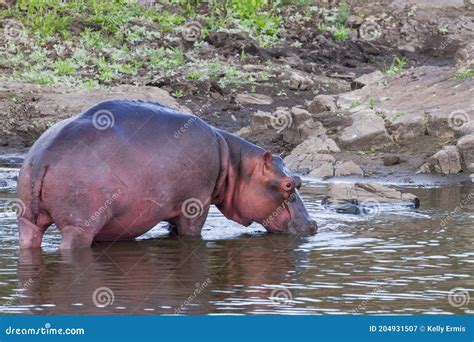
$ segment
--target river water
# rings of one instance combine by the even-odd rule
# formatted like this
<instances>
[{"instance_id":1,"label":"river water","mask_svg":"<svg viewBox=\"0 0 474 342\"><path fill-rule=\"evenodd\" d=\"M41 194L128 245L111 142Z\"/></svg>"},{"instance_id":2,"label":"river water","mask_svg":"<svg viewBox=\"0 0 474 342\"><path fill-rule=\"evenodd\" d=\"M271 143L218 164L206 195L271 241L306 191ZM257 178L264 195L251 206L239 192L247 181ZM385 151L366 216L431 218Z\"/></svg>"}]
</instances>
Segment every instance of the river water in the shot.
<instances>
[{"instance_id":1,"label":"river water","mask_svg":"<svg viewBox=\"0 0 474 342\"><path fill-rule=\"evenodd\" d=\"M383 210L360 216L336 213L323 208L320 203L325 192L326 184L305 180L303 198L312 217L318 222L319 232L310 238L268 235L258 224L245 228L227 220L213 207L201 238L170 237L164 227L158 226L136 241L98 244L89 249L64 252L58 250L60 235L54 227L50 228L44 238L42 250L19 251L15 213L7 210L0 213L0 285L0 313L8 314L255 314L474 314L474 185L469 182L439 186L402 185L401 189L417 194L422 202L418 210ZM14 181L1 181L0 208L14 198ZM0 179L10 179L18 170L10 168L0 168ZM470 303L465 297L470 290Z\"/></svg>"}]
</instances>

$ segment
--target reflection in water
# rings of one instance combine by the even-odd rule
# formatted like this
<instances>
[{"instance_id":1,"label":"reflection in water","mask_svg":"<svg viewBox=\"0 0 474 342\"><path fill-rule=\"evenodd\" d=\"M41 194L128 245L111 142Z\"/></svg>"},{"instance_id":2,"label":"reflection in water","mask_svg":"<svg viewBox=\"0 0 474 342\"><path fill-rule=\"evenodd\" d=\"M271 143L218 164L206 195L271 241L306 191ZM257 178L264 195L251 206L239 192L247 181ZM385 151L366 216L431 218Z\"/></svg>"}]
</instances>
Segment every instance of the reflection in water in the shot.
<instances>
[{"instance_id":1,"label":"reflection in water","mask_svg":"<svg viewBox=\"0 0 474 342\"><path fill-rule=\"evenodd\" d=\"M319 204L326 187L320 184L309 184L304 197L311 215L319 224L319 233L311 238L269 235L256 225L244 228L223 218L216 210L212 210L201 238L171 238L161 226L156 228L137 241L98 244L90 249L58 252L59 235L54 228L46 233L43 250L18 250L17 229L13 213L2 213L0 217L1 237L0 309L2 313L43 314L348 314L354 313L371 314L474 314L473 300L457 308L449 304L448 295L454 287L474 291L474 254L472 224L474 216L474 203L469 202L457 211L458 204L474 191L472 184L426 189L408 189L420 196L422 207L416 211L383 212L375 216L358 216L338 214L324 210ZM13 196L6 192L0 195L0 206Z\"/></svg>"}]
</instances>

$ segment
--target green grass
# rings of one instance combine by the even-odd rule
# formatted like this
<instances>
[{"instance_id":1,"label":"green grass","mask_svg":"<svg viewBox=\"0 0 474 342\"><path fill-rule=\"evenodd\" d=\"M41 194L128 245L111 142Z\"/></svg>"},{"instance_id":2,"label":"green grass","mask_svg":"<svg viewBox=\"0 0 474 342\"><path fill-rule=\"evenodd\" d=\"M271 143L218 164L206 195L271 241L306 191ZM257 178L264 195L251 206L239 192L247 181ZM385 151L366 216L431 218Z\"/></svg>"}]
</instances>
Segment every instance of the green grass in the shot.
<instances>
[{"instance_id":1,"label":"green grass","mask_svg":"<svg viewBox=\"0 0 474 342\"><path fill-rule=\"evenodd\" d=\"M457 79L462 80L468 79L474 77L474 67L472 66L456 71L455 76Z\"/></svg>"},{"instance_id":2,"label":"green grass","mask_svg":"<svg viewBox=\"0 0 474 342\"><path fill-rule=\"evenodd\" d=\"M397 75L401 73L405 67L407 63L405 57L395 57L390 67L385 70L385 74L389 76L393 76Z\"/></svg>"}]
</instances>

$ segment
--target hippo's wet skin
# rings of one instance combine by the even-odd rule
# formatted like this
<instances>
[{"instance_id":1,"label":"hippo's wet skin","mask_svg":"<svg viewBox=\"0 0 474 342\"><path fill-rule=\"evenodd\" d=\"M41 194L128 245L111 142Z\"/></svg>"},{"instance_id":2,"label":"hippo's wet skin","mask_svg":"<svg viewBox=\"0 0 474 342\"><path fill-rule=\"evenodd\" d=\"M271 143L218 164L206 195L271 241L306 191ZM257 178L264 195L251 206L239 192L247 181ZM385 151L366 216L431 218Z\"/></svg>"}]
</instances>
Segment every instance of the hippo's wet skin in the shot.
<instances>
[{"instance_id":1,"label":"hippo's wet skin","mask_svg":"<svg viewBox=\"0 0 474 342\"><path fill-rule=\"evenodd\" d=\"M299 178L289 174L280 158L238 137L210 126L195 116L182 114L156 103L137 101L114 100L100 103L80 115L56 124L41 136L29 152L20 171L18 183L18 195L25 209L19 211L20 248L40 247L44 232L53 222L62 232L62 249L89 247L93 241L108 241L132 239L145 233L162 220L176 226L178 234L199 235L207 216L210 205L214 204L228 218L246 226L255 221L263 224L268 231L276 233L315 233L316 225L309 217L297 190L301 184Z\"/></svg>"}]
</instances>

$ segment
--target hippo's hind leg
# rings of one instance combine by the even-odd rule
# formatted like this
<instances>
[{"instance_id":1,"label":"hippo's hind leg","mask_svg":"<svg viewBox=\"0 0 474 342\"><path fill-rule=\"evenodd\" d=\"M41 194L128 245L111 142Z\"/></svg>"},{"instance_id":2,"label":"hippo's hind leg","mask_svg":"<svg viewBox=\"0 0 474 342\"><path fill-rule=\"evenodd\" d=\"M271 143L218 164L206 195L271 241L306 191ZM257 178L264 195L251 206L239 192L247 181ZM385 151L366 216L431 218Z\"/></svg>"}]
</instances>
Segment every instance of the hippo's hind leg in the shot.
<instances>
[{"instance_id":1,"label":"hippo's hind leg","mask_svg":"<svg viewBox=\"0 0 474 342\"><path fill-rule=\"evenodd\" d=\"M37 248L41 247L42 239L45 232L47 228L51 225L52 221L39 222L39 226L33 223L24 217L18 217L19 231L19 240L20 248Z\"/></svg>"},{"instance_id":2,"label":"hippo's hind leg","mask_svg":"<svg viewBox=\"0 0 474 342\"><path fill-rule=\"evenodd\" d=\"M93 241L94 237L99 229L92 227L83 227L71 225L68 225L61 227L61 234L62 236L60 245L60 249L62 250L80 248L87 248L91 246Z\"/></svg>"}]
</instances>

